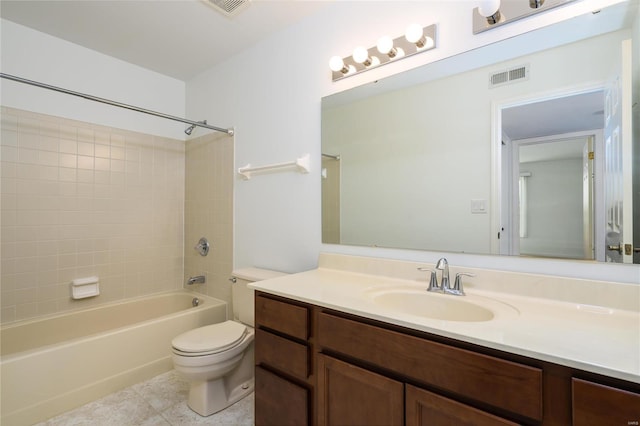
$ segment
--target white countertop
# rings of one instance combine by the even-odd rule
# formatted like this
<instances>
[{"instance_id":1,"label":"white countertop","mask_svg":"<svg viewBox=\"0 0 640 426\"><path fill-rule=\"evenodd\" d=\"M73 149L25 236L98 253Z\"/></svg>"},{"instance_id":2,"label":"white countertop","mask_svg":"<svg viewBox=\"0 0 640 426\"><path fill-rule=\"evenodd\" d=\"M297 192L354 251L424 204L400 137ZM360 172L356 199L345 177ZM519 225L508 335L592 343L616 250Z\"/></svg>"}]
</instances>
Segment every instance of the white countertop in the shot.
<instances>
[{"instance_id":1,"label":"white countertop","mask_svg":"<svg viewBox=\"0 0 640 426\"><path fill-rule=\"evenodd\" d=\"M269 293L360 316L488 347L583 370L640 383L640 315L638 311L542 298L499 291L483 290L481 285L465 286L466 296L434 294L434 297L454 298L487 306L496 314L490 321L468 322L436 320L382 307L370 295L389 288L426 289L426 280L392 278L387 276L322 268L253 283L250 287Z\"/></svg>"}]
</instances>

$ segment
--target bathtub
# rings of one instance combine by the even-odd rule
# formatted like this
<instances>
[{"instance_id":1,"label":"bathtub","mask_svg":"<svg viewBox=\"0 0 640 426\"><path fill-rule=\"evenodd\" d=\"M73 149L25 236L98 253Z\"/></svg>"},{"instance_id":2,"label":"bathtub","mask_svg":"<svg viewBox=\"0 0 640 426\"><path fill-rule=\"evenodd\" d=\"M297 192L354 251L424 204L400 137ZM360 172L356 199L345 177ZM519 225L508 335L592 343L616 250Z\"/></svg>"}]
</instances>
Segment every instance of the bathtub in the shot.
<instances>
[{"instance_id":1,"label":"bathtub","mask_svg":"<svg viewBox=\"0 0 640 426\"><path fill-rule=\"evenodd\" d=\"M33 424L74 408L118 390L148 379L172 369L170 342L178 334L200 326L225 321L227 314L227 303L204 295L183 291L175 291L146 297L9 325L0 330L1 425L6 426ZM196 308L191 305L195 296L201 302Z\"/></svg>"}]
</instances>

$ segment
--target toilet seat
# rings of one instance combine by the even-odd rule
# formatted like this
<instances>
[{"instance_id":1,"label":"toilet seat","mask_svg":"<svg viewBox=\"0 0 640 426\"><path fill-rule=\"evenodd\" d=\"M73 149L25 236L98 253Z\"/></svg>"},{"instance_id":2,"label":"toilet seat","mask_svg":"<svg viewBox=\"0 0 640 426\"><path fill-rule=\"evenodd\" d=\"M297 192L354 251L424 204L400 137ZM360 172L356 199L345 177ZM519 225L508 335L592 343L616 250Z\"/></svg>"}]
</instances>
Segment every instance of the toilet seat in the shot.
<instances>
[{"instance_id":1,"label":"toilet seat","mask_svg":"<svg viewBox=\"0 0 640 426\"><path fill-rule=\"evenodd\" d=\"M228 351L242 343L248 332L247 327L240 323L230 320L224 322L193 329L178 336L172 340L173 353L177 355L189 357L204 356Z\"/></svg>"}]
</instances>

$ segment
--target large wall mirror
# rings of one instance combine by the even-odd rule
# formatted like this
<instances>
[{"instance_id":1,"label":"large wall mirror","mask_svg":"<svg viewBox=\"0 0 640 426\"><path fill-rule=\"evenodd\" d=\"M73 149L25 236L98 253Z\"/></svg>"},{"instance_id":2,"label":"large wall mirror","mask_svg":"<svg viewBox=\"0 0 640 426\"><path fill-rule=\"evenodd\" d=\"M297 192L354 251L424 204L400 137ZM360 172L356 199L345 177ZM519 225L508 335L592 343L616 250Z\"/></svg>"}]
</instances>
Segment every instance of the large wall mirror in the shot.
<instances>
[{"instance_id":1,"label":"large wall mirror","mask_svg":"<svg viewBox=\"0 0 640 426\"><path fill-rule=\"evenodd\" d=\"M580 259L626 263L640 263L640 165L640 122L638 100L640 81L640 29L637 0L614 5L595 13L578 17L393 76L323 98L322 103L322 210L323 243L456 252Z\"/></svg>"}]
</instances>

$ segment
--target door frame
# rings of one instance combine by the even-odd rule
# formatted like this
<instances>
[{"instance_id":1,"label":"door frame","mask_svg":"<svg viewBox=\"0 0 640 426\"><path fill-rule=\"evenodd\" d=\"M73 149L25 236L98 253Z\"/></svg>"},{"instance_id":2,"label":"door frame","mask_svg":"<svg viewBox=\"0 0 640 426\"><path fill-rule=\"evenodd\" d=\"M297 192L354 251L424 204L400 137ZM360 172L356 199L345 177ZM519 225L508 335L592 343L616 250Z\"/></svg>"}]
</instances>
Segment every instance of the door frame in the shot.
<instances>
[{"instance_id":1,"label":"door frame","mask_svg":"<svg viewBox=\"0 0 640 426\"><path fill-rule=\"evenodd\" d=\"M490 213L491 235L491 254L509 254L503 252L513 250L510 243L504 240L505 233L510 231L506 227L511 225L511 216L506 213L503 197L504 191L512 194L512 187L504 188L503 175L503 169L507 166L507 172L513 173L509 169L511 158L503 158L503 144L502 111L505 109L572 96L605 90L605 81L573 86L550 91L530 94L511 98L492 101L491 106L491 206ZM596 170L596 174L602 176L601 171Z\"/></svg>"},{"instance_id":2,"label":"door frame","mask_svg":"<svg viewBox=\"0 0 640 426\"><path fill-rule=\"evenodd\" d=\"M519 172L519 148L524 145L547 143L551 141L560 142L567 139L594 137L594 156L593 171L595 178L593 184L593 251L594 258L585 260L595 260L604 261L605 210L604 205L604 142L602 130L587 130L582 131L525 139L513 140L508 150L509 160L511 164L509 170L505 172L503 184L509 188L508 199L503 198L501 205L503 215L510 225L509 232L505 232L504 239L508 241L509 254L519 255L519 213L516 207L518 203L518 195L516 183Z\"/></svg>"}]
</instances>

